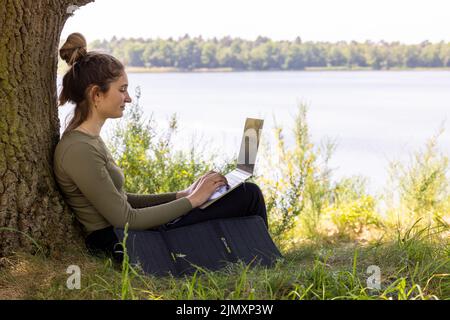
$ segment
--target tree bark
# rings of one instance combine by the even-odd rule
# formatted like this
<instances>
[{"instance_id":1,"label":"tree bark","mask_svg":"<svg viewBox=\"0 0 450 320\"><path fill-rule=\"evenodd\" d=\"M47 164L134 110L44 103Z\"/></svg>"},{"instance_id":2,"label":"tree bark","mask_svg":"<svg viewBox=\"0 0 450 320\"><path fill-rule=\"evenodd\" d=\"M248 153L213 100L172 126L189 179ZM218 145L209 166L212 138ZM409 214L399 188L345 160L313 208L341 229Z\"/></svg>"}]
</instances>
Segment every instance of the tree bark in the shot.
<instances>
[{"instance_id":1,"label":"tree bark","mask_svg":"<svg viewBox=\"0 0 450 320\"><path fill-rule=\"evenodd\" d=\"M60 123L58 118L56 80L59 42L62 29L66 21L71 15L75 7L84 5L94 0L0 0L0 184L0 256L9 255L18 250L33 252L38 248L34 241L47 253L56 252L69 242L80 240L79 229L75 227L74 220L58 189L53 173L53 155L54 149L59 140Z\"/></svg>"}]
</instances>

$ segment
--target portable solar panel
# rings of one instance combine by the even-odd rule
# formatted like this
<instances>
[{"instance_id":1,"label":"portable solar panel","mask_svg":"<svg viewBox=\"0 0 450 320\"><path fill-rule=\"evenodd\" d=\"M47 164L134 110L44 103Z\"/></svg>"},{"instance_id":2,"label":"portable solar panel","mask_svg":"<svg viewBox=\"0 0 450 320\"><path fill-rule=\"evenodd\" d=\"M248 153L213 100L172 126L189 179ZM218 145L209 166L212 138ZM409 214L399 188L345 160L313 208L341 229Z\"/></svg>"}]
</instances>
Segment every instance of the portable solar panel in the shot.
<instances>
[{"instance_id":1,"label":"portable solar panel","mask_svg":"<svg viewBox=\"0 0 450 320\"><path fill-rule=\"evenodd\" d=\"M283 257L271 238L261 216L250 216L237 218L217 219L172 229L146 230L128 230L128 235L126 243L130 263L140 265L145 273L161 276L170 274L177 276L193 273L199 267L210 270L218 270L232 263L241 261L247 264L265 266L271 266L279 259ZM121 242L124 237L124 228L119 228L113 229Z\"/></svg>"}]
</instances>

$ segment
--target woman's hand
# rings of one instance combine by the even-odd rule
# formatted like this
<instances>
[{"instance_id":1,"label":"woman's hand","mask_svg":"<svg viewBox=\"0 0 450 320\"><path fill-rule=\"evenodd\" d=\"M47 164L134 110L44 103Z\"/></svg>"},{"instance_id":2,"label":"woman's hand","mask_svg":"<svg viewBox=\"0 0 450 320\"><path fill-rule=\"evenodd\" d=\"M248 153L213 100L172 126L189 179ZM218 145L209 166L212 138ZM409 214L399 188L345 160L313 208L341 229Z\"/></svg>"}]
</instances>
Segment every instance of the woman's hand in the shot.
<instances>
[{"instance_id":1,"label":"woman's hand","mask_svg":"<svg viewBox=\"0 0 450 320\"><path fill-rule=\"evenodd\" d=\"M181 191L177 192L177 199L180 198L189 196L194 191L201 179L208 175L216 172L212 170L209 171L200 177L193 183L187 188Z\"/></svg>"},{"instance_id":2,"label":"woman's hand","mask_svg":"<svg viewBox=\"0 0 450 320\"><path fill-rule=\"evenodd\" d=\"M209 199L209 198L218 188L228 184L226 178L222 175L214 171L210 171L199 179L196 183L196 186L192 192L187 197L190 201L193 208L195 208L201 205Z\"/></svg>"},{"instance_id":3,"label":"woman's hand","mask_svg":"<svg viewBox=\"0 0 450 320\"><path fill-rule=\"evenodd\" d=\"M184 197L186 197L191 194L198 184L201 178L201 177L197 179L192 185L185 189L177 192L176 197L178 199Z\"/></svg>"}]
</instances>

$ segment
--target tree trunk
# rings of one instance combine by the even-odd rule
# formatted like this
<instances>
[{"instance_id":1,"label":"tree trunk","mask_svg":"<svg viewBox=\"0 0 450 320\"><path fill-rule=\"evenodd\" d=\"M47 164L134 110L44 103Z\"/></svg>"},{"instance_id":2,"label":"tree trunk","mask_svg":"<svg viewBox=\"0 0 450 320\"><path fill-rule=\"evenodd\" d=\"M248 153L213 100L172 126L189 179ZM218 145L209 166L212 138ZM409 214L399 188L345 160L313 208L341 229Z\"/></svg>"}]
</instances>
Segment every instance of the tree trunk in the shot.
<instances>
[{"instance_id":1,"label":"tree trunk","mask_svg":"<svg viewBox=\"0 0 450 320\"><path fill-rule=\"evenodd\" d=\"M80 240L78 229L74 226L72 214L63 200L53 176L53 155L54 149L59 140L60 123L58 117L56 84L58 53L58 47L63 26L74 10L75 6L81 6L94 0L0 0L0 184L0 257L11 254L18 249L33 252L37 247L34 241L47 253L56 252L71 240L75 241Z\"/></svg>"}]
</instances>

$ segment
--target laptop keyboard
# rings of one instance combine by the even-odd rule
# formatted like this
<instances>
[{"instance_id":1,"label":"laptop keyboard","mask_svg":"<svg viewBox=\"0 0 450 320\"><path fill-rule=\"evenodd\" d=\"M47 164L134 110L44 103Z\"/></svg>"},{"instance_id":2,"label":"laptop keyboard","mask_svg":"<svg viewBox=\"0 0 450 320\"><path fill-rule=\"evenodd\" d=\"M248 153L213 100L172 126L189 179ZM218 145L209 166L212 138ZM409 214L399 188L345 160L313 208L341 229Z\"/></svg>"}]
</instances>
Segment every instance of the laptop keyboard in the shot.
<instances>
[{"instance_id":1,"label":"laptop keyboard","mask_svg":"<svg viewBox=\"0 0 450 320\"><path fill-rule=\"evenodd\" d=\"M246 180L246 179L251 175L242 173L236 170L234 170L226 175L225 177L226 177L231 188L238 184Z\"/></svg>"},{"instance_id":2,"label":"laptop keyboard","mask_svg":"<svg viewBox=\"0 0 450 320\"><path fill-rule=\"evenodd\" d=\"M237 171L239 170L235 170L231 172L225 175L225 176L228 182L228 185L232 188L241 183L251 176L251 174L247 174ZM229 189L230 188L220 187L212 194L208 200L208 201L213 200L217 198L228 191Z\"/></svg>"}]
</instances>

